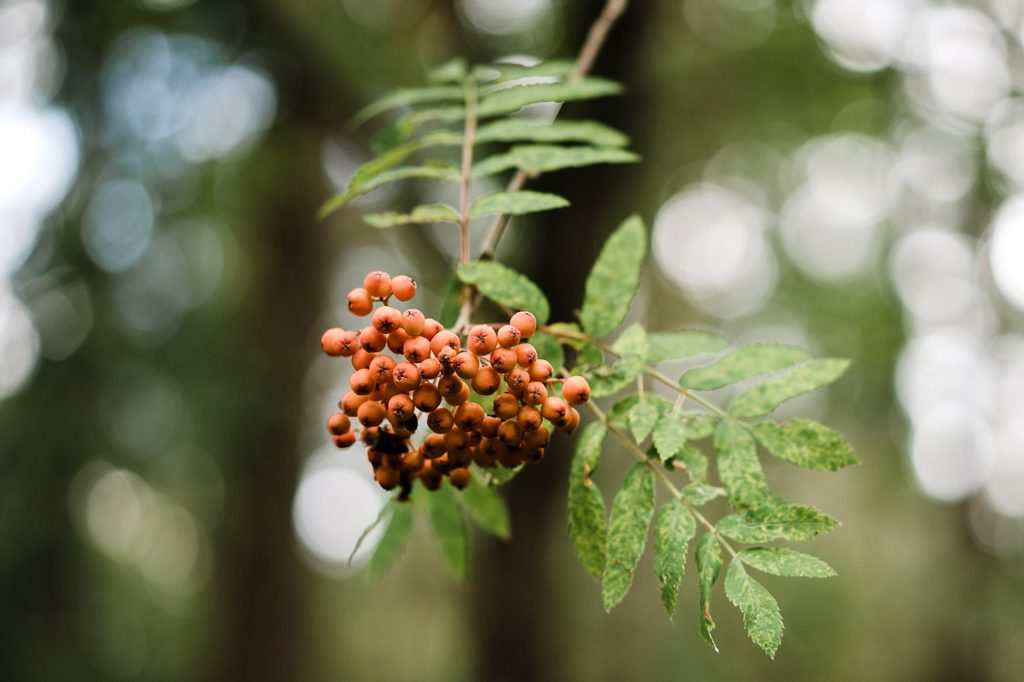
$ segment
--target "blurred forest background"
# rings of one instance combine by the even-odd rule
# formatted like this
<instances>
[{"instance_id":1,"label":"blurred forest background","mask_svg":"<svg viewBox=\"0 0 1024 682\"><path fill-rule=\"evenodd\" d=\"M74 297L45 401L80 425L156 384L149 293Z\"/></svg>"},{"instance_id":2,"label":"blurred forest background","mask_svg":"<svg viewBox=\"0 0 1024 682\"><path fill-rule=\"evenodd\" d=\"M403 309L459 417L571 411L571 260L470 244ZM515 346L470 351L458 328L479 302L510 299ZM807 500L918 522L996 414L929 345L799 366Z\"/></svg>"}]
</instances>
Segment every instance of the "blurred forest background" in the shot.
<instances>
[{"instance_id":1,"label":"blurred forest background","mask_svg":"<svg viewBox=\"0 0 1024 682\"><path fill-rule=\"evenodd\" d=\"M0 680L660 680L664 679L1011 680L1024 676L1024 4L1018 0L637 0L612 34L594 73L627 83L627 96L565 108L572 116L598 118L629 133L643 163L566 172L532 184L570 197L573 208L514 221L499 254L551 293L555 319L571 319L589 266L606 234L627 214L639 211L652 226L652 256L632 315L653 329L705 328L739 339L788 341L855 361L843 381L786 409L837 425L856 446L864 465L832 476L766 462L772 485L788 499L822 506L845 525L805 547L835 566L840 577L821 582L766 577L789 626L776 662L770 662L745 638L738 613L718 596L718 656L698 637L695 580L687 574L674 624L660 612L649 556L641 560L635 590L609 615L572 553L564 521L568 439L506 489L514 518L512 543L474 534L470 584L461 587L448 576L422 523L395 571L371 587L344 564L355 539L384 501L360 452L333 452L322 424L345 386L345 375L318 352L322 329L350 323L343 296L371 268L416 275L424 309L437 305L456 246L455 229L373 231L358 219L367 208L410 207L419 186L381 192L319 224L315 211L368 155L373 126L353 132L344 123L358 108L396 86L418 84L428 68L460 54L473 59L573 57L601 0L2 0L0 15ZM616 487L630 459L610 445L599 480Z\"/></svg>"}]
</instances>

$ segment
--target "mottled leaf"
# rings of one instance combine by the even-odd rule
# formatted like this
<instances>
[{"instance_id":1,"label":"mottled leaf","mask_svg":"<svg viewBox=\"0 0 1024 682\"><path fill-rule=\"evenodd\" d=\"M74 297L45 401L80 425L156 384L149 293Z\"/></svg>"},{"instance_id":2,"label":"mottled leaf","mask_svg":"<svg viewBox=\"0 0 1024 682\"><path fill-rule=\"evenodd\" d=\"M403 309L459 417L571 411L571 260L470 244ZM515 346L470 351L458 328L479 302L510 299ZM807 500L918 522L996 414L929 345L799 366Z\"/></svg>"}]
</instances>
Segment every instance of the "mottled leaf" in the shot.
<instances>
[{"instance_id":1,"label":"mottled leaf","mask_svg":"<svg viewBox=\"0 0 1024 682\"><path fill-rule=\"evenodd\" d=\"M680 382L684 387L699 390L714 390L741 381L772 372L805 361L809 356L807 352L795 347L780 345L752 345L737 349L723 356L710 365L689 370L680 377Z\"/></svg>"},{"instance_id":2,"label":"mottled leaf","mask_svg":"<svg viewBox=\"0 0 1024 682\"><path fill-rule=\"evenodd\" d=\"M529 311L533 313L540 324L544 324L549 317L550 309L547 299L538 287L524 275L495 261L475 261L458 265L457 274L464 283L474 284L482 294L500 304L513 309Z\"/></svg>"},{"instance_id":3,"label":"mottled leaf","mask_svg":"<svg viewBox=\"0 0 1024 682\"><path fill-rule=\"evenodd\" d=\"M670 406L664 399L657 395L646 393L638 399L636 404L630 411L628 417L629 426L637 443L644 441L652 432L661 414L667 411Z\"/></svg>"},{"instance_id":4,"label":"mottled leaf","mask_svg":"<svg viewBox=\"0 0 1024 682\"><path fill-rule=\"evenodd\" d=\"M604 502L600 491L590 477L598 465L606 431L605 426L600 422L594 422L585 427L578 438L570 470L568 500L568 521L570 537L575 551L585 569L597 579L601 576L606 560L607 527Z\"/></svg>"},{"instance_id":5,"label":"mottled leaf","mask_svg":"<svg viewBox=\"0 0 1024 682\"><path fill-rule=\"evenodd\" d=\"M739 608L743 616L744 626L751 640L767 653L773 659L782 639L783 629L783 622L777 602L767 590L747 573L741 562L734 561L729 564L725 581L725 590L728 600Z\"/></svg>"},{"instance_id":6,"label":"mottled leaf","mask_svg":"<svg viewBox=\"0 0 1024 682\"><path fill-rule=\"evenodd\" d=\"M751 510L742 514L733 514L725 517L718 522L717 527L720 533L739 542L748 543L770 542L774 540L805 541L835 528L839 524L834 518L812 507L802 505L780 504Z\"/></svg>"},{"instance_id":7,"label":"mottled leaf","mask_svg":"<svg viewBox=\"0 0 1024 682\"><path fill-rule=\"evenodd\" d=\"M406 545L413 525L413 506L408 503L397 502L392 500L388 503L390 507L388 523L367 565L366 572L367 578L372 581L381 577L389 570Z\"/></svg>"},{"instance_id":8,"label":"mottled leaf","mask_svg":"<svg viewBox=\"0 0 1024 682\"><path fill-rule=\"evenodd\" d=\"M754 387L734 400L727 410L731 415L741 418L751 418L768 414L776 409L783 402L836 381L848 368L850 361L845 359L824 358L811 360L780 376L773 377Z\"/></svg>"},{"instance_id":9,"label":"mottled leaf","mask_svg":"<svg viewBox=\"0 0 1024 682\"><path fill-rule=\"evenodd\" d=\"M737 557L747 565L773 575L789 577L799 577L822 578L832 577L836 575L835 571L824 561L816 557L787 548L779 547L766 548L762 547L746 548L740 552Z\"/></svg>"},{"instance_id":10,"label":"mottled leaf","mask_svg":"<svg viewBox=\"0 0 1024 682\"><path fill-rule=\"evenodd\" d=\"M656 362L681 359L720 351L729 344L725 339L717 335L703 331L689 330L672 332L649 332L649 362Z\"/></svg>"},{"instance_id":11,"label":"mottled leaf","mask_svg":"<svg viewBox=\"0 0 1024 682\"><path fill-rule=\"evenodd\" d=\"M673 500L663 505L658 511L654 526L654 556L655 570L662 602L670 618L673 614L677 599L680 583L684 573L688 542L693 538L696 531L696 523L689 511L678 501Z\"/></svg>"},{"instance_id":12,"label":"mottled leaf","mask_svg":"<svg viewBox=\"0 0 1024 682\"><path fill-rule=\"evenodd\" d=\"M681 491L686 499L695 507L699 507L719 497L725 496L726 492L723 488L695 480L684 487Z\"/></svg>"},{"instance_id":13,"label":"mottled leaf","mask_svg":"<svg viewBox=\"0 0 1024 682\"><path fill-rule=\"evenodd\" d=\"M621 85L612 81L591 77L586 77L571 82L551 83L532 83L501 88L484 95L480 101L478 113L479 117L485 117L514 112L527 105L545 102L558 102L590 99L618 94L622 91Z\"/></svg>"},{"instance_id":14,"label":"mottled leaf","mask_svg":"<svg viewBox=\"0 0 1024 682\"><path fill-rule=\"evenodd\" d=\"M454 165L442 163L435 163L419 166L404 166L384 171L357 187L350 188L343 192L337 194L323 204L318 213L319 218L323 218L342 207L357 197L381 186L393 182L414 178L437 179L452 179L460 177L459 169Z\"/></svg>"},{"instance_id":15,"label":"mottled leaf","mask_svg":"<svg viewBox=\"0 0 1024 682\"><path fill-rule=\"evenodd\" d=\"M407 224L420 224L449 222L454 223L459 223L459 214L454 208L445 204L429 204L415 207L410 213L404 214L390 211L363 215L363 220L372 227L381 228L387 228Z\"/></svg>"},{"instance_id":16,"label":"mottled leaf","mask_svg":"<svg viewBox=\"0 0 1024 682\"><path fill-rule=\"evenodd\" d=\"M455 58L432 69L428 74L428 78L431 82L438 83L442 83L461 82L467 74L467 65L464 59L460 58Z\"/></svg>"},{"instance_id":17,"label":"mottled leaf","mask_svg":"<svg viewBox=\"0 0 1024 682\"><path fill-rule=\"evenodd\" d=\"M622 223L608 239L587 278L584 299L580 317L583 328L592 336L599 337L612 332L624 319L639 284L641 267L646 249L646 232L642 220L637 216L632 216Z\"/></svg>"},{"instance_id":18,"label":"mottled leaf","mask_svg":"<svg viewBox=\"0 0 1024 682\"><path fill-rule=\"evenodd\" d=\"M479 476L474 475L471 479L469 485L461 491L457 495L463 507L472 519L484 530L503 539L509 539L511 535L509 515L505 500L498 491L481 480Z\"/></svg>"},{"instance_id":19,"label":"mottled leaf","mask_svg":"<svg viewBox=\"0 0 1024 682\"><path fill-rule=\"evenodd\" d=\"M429 509L432 528L444 561L455 577L462 581L466 580L468 573L468 548L467 533L462 509L455 497L451 486L446 485L429 494Z\"/></svg>"},{"instance_id":20,"label":"mottled leaf","mask_svg":"<svg viewBox=\"0 0 1024 682\"><path fill-rule=\"evenodd\" d=\"M718 653L718 648L712 636L715 624L710 611L712 588L719 575L722 565L722 559L721 546L711 533L702 536L696 546L695 557L698 574L700 600L699 623L700 632L705 641Z\"/></svg>"},{"instance_id":21,"label":"mottled leaf","mask_svg":"<svg viewBox=\"0 0 1024 682\"><path fill-rule=\"evenodd\" d=\"M692 480L696 482L706 482L709 463L705 454L696 448L691 443L686 443L676 454L674 459L682 462L686 466Z\"/></svg>"},{"instance_id":22,"label":"mottled leaf","mask_svg":"<svg viewBox=\"0 0 1024 682\"><path fill-rule=\"evenodd\" d=\"M687 440L686 426L682 413L670 411L660 417L653 431L653 441L659 456L663 460L667 460L677 455Z\"/></svg>"},{"instance_id":23,"label":"mottled leaf","mask_svg":"<svg viewBox=\"0 0 1024 682\"><path fill-rule=\"evenodd\" d=\"M534 145L518 145L505 152L485 159L474 166L472 174L476 177L482 177L502 172L511 169L518 169L530 173L540 173L575 167L582 167L597 164L632 163L640 160L637 155L624 149L580 146Z\"/></svg>"},{"instance_id":24,"label":"mottled leaf","mask_svg":"<svg viewBox=\"0 0 1024 682\"><path fill-rule=\"evenodd\" d=\"M765 504L768 498L768 489L752 436L742 427L728 421L721 421L715 432L714 445L718 455L718 469L719 477L728 492L730 504L737 509L755 507Z\"/></svg>"},{"instance_id":25,"label":"mottled leaf","mask_svg":"<svg viewBox=\"0 0 1024 682\"><path fill-rule=\"evenodd\" d=\"M524 191L508 192L500 191L481 196L473 202L470 211L470 218L498 214L521 215L529 213L549 210L566 207L570 203L565 199L557 195L530 191Z\"/></svg>"},{"instance_id":26,"label":"mottled leaf","mask_svg":"<svg viewBox=\"0 0 1024 682\"><path fill-rule=\"evenodd\" d=\"M493 142L521 142L542 143L575 142L585 143L597 147L625 147L628 143L628 137L622 133L601 123L590 121L557 120L548 123L522 119L510 118L498 120L480 127L475 138L478 143Z\"/></svg>"},{"instance_id":27,"label":"mottled leaf","mask_svg":"<svg viewBox=\"0 0 1024 682\"><path fill-rule=\"evenodd\" d=\"M699 412L689 412L683 411L683 417L687 433L688 439L693 440L699 440L711 436L714 432L718 423L718 418L710 414Z\"/></svg>"},{"instance_id":28,"label":"mottled leaf","mask_svg":"<svg viewBox=\"0 0 1024 682\"><path fill-rule=\"evenodd\" d=\"M635 567L644 549L655 504L654 475L644 463L638 462L631 467L627 474L622 488L614 499L609 522L606 563L602 581L602 594L605 607L608 611L623 599L631 586Z\"/></svg>"},{"instance_id":29,"label":"mottled leaf","mask_svg":"<svg viewBox=\"0 0 1024 682\"><path fill-rule=\"evenodd\" d=\"M608 414L608 420L611 425L621 430L625 430L629 428L628 416L631 411L639 402L639 394L633 393L622 398L615 403Z\"/></svg>"},{"instance_id":30,"label":"mottled leaf","mask_svg":"<svg viewBox=\"0 0 1024 682\"><path fill-rule=\"evenodd\" d=\"M839 432L815 421L803 419L792 419L781 423L765 422L754 424L753 431L756 438L769 452L779 458L799 466L812 469L834 471L859 463L850 445Z\"/></svg>"}]
</instances>

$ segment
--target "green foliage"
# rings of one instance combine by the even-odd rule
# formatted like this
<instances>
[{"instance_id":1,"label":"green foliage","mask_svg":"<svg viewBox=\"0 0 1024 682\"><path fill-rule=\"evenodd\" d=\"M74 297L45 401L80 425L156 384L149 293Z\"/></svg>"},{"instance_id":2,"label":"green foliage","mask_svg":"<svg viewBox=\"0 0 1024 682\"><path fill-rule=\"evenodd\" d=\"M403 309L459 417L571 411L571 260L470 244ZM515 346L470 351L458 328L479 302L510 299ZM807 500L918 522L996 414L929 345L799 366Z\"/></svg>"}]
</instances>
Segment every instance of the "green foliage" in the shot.
<instances>
[{"instance_id":1,"label":"green foliage","mask_svg":"<svg viewBox=\"0 0 1024 682\"><path fill-rule=\"evenodd\" d=\"M568 520L570 536L574 549L585 569L596 578L600 578L605 565L607 533L604 501L599 489L590 477L598 465L602 447L607 431L603 423L595 422L584 428L578 439L570 470L568 500Z\"/></svg>"},{"instance_id":2,"label":"green foliage","mask_svg":"<svg viewBox=\"0 0 1024 682\"><path fill-rule=\"evenodd\" d=\"M528 191L505 192L501 191L485 195L474 201L470 209L471 218L489 215L501 214L518 215L566 207L570 204L566 199L553 194Z\"/></svg>"},{"instance_id":3,"label":"green foliage","mask_svg":"<svg viewBox=\"0 0 1024 682\"><path fill-rule=\"evenodd\" d=\"M696 532L696 522L688 510L680 502L670 501L659 508L654 525L654 552L655 570L662 603L670 618L674 611L680 584L684 571L688 544Z\"/></svg>"},{"instance_id":4,"label":"green foliage","mask_svg":"<svg viewBox=\"0 0 1024 682\"><path fill-rule=\"evenodd\" d=\"M624 598L632 583L635 566L643 552L655 504L654 475L644 463L635 463L628 472L622 488L614 499L610 516L607 546L607 557L602 580L602 596L606 610L610 610Z\"/></svg>"},{"instance_id":5,"label":"green foliage","mask_svg":"<svg viewBox=\"0 0 1024 682\"><path fill-rule=\"evenodd\" d=\"M729 406L728 411L732 416L744 418L757 417L772 412L783 402L831 383L838 379L849 367L849 360L828 358L810 360L784 375L767 380L740 396Z\"/></svg>"},{"instance_id":6,"label":"green foliage","mask_svg":"<svg viewBox=\"0 0 1024 682\"><path fill-rule=\"evenodd\" d=\"M468 576L468 547L467 532L462 509L454 494L451 486L446 485L429 495L429 511L432 529L443 559L454 576L461 581L465 581Z\"/></svg>"},{"instance_id":7,"label":"green foliage","mask_svg":"<svg viewBox=\"0 0 1024 682\"><path fill-rule=\"evenodd\" d=\"M804 419L793 419L782 423L764 422L753 425L753 433L757 440L773 455L798 466L812 469L833 471L859 463L849 443L836 431L817 422Z\"/></svg>"},{"instance_id":8,"label":"green foliage","mask_svg":"<svg viewBox=\"0 0 1024 682\"><path fill-rule=\"evenodd\" d=\"M481 100L478 115L484 117L513 113L525 106L545 102L556 102L585 100L619 94L622 90L621 85L612 81L593 77L586 77L573 82L549 83L536 83L524 85L516 85L495 90L484 96Z\"/></svg>"},{"instance_id":9,"label":"green foliage","mask_svg":"<svg viewBox=\"0 0 1024 682\"><path fill-rule=\"evenodd\" d=\"M474 475L465 489L457 492L456 496L465 510L478 526L487 532L506 540L511 537L510 521L506 502L496 489L481 481L479 475Z\"/></svg>"},{"instance_id":10,"label":"green foliage","mask_svg":"<svg viewBox=\"0 0 1024 682\"><path fill-rule=\"evenodd\" d=\"M668 360L676 360L720 351L729 344L724 338L707 332L697 331L677 331L675 332L652 332L648 334L649 350L648 360L653 363Z\"/></svg>"},{"instance_id":11,"label":"green foliage","mask_svg":"<svg viewBox=\"0 0 1024 682\"><path fill-rule=\"evenodd\" d=\"M462 101L464 92L460 86L427 86L426 87L406 88L394 91L364 107L353 117L352 126L359 126L374 117L390 109L398 107L449 101Z\"/></svg>"},{"instance_id":12,"label":"green foliage","mask_svg":"<svg viewBox=\"0 0 1024 682\"><path fill-rule=\"evenodd\" d=\"M829 532L839 524L834 518L810 506L789 504L776 504L746 511L745 513L729 515L720 520L717 525L719 532L731 539L746 543L757 543L777 540L800 541L808 540L822 533Z\"/></svg>"},{"instance_id":13,"label":"green foliage","mask_svg":"<svg viewBox=\"0 0 1024 682\"><path fill-rule=\"evenodd\" d=\"M762 547L755 547L742 550L737 558L747 565L767 573L778 576L822 578L832 577L837 574L827 563L816 557L787 548L779 547L766 548Z\"/></svg>"},{"instance_id":14,"label":"green foliage","mask_svg":"<svg viewBox=\"0 0 1024 682\"><path fill-rule=\"evenodd\" d=\"M700 601L700 607L698 619L700 633L707 643L718 653L718 648L711 634L716 627L710 611L712 590L722 567L722 554L721 547L712 534L708 533L701 537L697 544L695 552L695 558L698 574Z\"/></svg>"},{"instance_id":15,"label":"green foliage","mask_svg":"<svg viewBox=\"0 0 1024 682\"><path fill-rule=\"evenodd\" d=\"M516 310L525 310L533 312L540 324L545 323L550 315L550 309L547 299L538 287L524 275L508 267L494 261L476 261L460 264L456 272L463 283L474 284L483 295L506 307Z\"/></svg>"},{"instance_id":16,"label":"green foliage","mask_svg":"<svg viewBox=\"0 0 1024 682\"><path fill-rule=\"evenodd\" d=\"M561 342L556 337L551 334L543 332L538 332L529 338L529 342L537 349L539 357L546 359L557 370L565 365L565 360L564 353Z\"/></svg>"},{"instance_id":17,"label":"green foliage","mask_svg":"<svg viewBox=\"0 0 1024 682\"><path fill-rule=\"evenodd\" d=\"M364 221L372 227L385 228L408 224L448 223L459 223L459 214L454 208L445 204L429 204L415 207L410 213L384 212L368 214L363 217Z\"/></svg>"},{"instance_id":18,"label":"green foliage","mask_svg":"<svg viewBox=\"0 0 1024 682\"><path fill-rule=\"evenodd\" d=\"M739 608L743 616L744 625L751 640L760 647L773 659L782 639L783 623L778 604L772 595L759 583L748 575L740 561L732 561L729 566L725 581L725 592L729 601Z\"/></svg>"},{"instance_id":19,"label":"green foliage","mask_svg":"<svg viewBox=\"0 0 1024 682\"><path fill-rule=\"evenodd\" d=\"M691 444L687 442L676 454L673 459L682 462L686 467L691 478L694 483L703 483L707 481L707 475L709 464L707 456Z\"/></svg>"},{"instance_id":20,"label":"green foliage","mask_svg":"<svg viewBox=\"0 0 1024 682\"><path fill-rule=\"evenodd\" d=\"M387 572L404 549L412 529L413 523L413 506L408 503L403 503L392 500L388 502L388 521L383 533L368 563L366 570L367 578L371 581L377 580Z\"/></svg>"},{"instance_id":21,"label":"green foliage","mask_svg":"<svg viewBox=\"0 0 1024 682\"><path fill-rule=\"evenodd\" d=\"M667 460L676 456L686 443L687 435L685 418L681 412L670 411L661 415L653 431L653 440L659 456L663 460Z\"/></svg>"},{"instance_id":22,"label":"green foliage","mask_svg":"<svg viewBox=\"0 0 1024 682\"><path fill-rule=\"evenodd\" d=\"M768 489L760 462L757 456L755 443L749 432L739 425L723 420L718 426L714 435L714 445L718 455L718 466L719 476L728 493L730 503L736 510L763 505L768 497Z\"/></svg>"},{"instance_id":23,"label":"green foliage","mask_svg":"<svg viewBox=\"0 0 1024 682\"><path fill-rule=\"evenodd\" d=\"M640 218L632 215L608 238L587 279L580 319L584 330L593 337L601 337L613 331L625 317L630 303L639 284L640 270L646 250L646 231Z\"/></svg>"},{"instance_id":24,"label":"green foliage","mask_svg":"<svg viewBox=\"0 0 1024 682\"><path fill-rule=\"evenodd\" d=\"M551 145L519 145L511 148L508 152L490 157L474 165L472 172L474 177L484 177L512 169L519 170L529 173L539 173L598 164L611 164L632 163L638 161L637 155L619 148L609 148L578 146L567 147Z\"/></svg>"},{"instance_id":25,"label":"green foliage","mask_svg":"<svg viewBox=\"0 0 1024 682\"><path fill-rule=\"evenodd\" d=\"M713 500L726 495L726 491L720 487L707 484L702 482L698 479L685 486L681 491L686 500L695 507L699 507Z\"/></svg>"},{"instance_id":26,"label":"green foliage","mask_svg":"<svg viewBox=\"0 0 1024 682\"><path fill-rule=\"evenodd\" d=\"M723 356L710 365L688 371L680 379L681 385L687 388L699 390L714 390L741 381L772 372L809 359L807 352L798 348L780 345L752 345L737 349Z\"/></svg>"},{"instance_id":27,"label":"green foliage","mask_svg":"<svg viewBox=\"0 0 1024 682\"><path fill-rule=\"evenodd\" d=\"M478 143L491 142L521 142L542 143L565 142L581 142L604 148L625 147L628 143L628 137L618 131L595 121L568 121L564 120L545 123L521 119L504 119L480 126L475 137Z\"/></svg>"},{"instance_id":28,"label":"green foliage","mask_svg":"<svg viewBox=\"0 0 1024 682\"><path fill-rule=\"evenodd\" d=\"M639 443L645 440L652 432L660 417L669 407L668 403L661 397L650 393L646 393L639 397L636 403L628 413L628 422L635 439Z\"/></svg>"}]
</instances>

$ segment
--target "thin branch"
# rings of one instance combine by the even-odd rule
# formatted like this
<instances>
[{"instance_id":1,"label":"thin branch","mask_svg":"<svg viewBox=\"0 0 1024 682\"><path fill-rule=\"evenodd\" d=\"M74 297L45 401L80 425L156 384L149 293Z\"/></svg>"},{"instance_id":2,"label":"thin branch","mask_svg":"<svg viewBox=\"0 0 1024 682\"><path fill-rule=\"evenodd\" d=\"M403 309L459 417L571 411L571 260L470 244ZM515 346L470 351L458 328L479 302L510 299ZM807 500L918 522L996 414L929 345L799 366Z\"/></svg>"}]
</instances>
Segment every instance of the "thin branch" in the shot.
<instances>
[{"instance_id":1,"label":"thin branch","mask_svg":"<svg viewBox=\"0 0 1024 682\"><path fill-rule=\"evenodd\" d=\"M391 510L391 506L394 502L390 498L387 503L382 507L374 521L362 531L355 544L349 556L347 564L351 566L356 554L369 534L379 525L386 515Z\"/></svg>"},{"instance_id":2,"label":"thin branch","mask_svg":"<svg viewBox=\"0 0 1024 682\"><path fill-rule=\"evenodd\" d=\"M474 140L477 121L477 91L475 81L469 76L464 85L466 109L466 113L462 154L460 210L460 254L462 263L469 263L470 257L469 213Z\"/></svg>"}]
</instances>

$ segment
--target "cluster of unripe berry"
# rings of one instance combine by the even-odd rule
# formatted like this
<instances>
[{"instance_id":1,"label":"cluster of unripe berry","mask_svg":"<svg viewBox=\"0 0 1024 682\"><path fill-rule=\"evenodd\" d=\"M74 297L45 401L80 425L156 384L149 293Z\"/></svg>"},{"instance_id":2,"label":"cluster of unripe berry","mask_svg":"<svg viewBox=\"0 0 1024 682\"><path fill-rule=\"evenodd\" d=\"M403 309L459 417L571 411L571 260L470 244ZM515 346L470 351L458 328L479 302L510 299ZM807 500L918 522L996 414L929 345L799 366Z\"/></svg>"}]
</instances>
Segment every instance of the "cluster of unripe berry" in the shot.
<instances>
[{"instance_id":1,"label":"cluster of unripe berry","mask_svg":"<svg viewBox=\"0 0 1024 682\"><path fill-rule=\"evenodd\" d=\"M551 436L545 422L562 431L572 432L580 422L576 407L590 399L590 387L582 377L556 378L554 369L527 340L537 331L537 320L531 312L516 312L506 325L476 325L469 330L464 345L459 335L412 307L401 311L387 304L392 297L403 302L413 299L417 284L407 276L392 277L378 270L365 276L364 286L351 291L347 298L349 311L360 317L371 315L371 324L358 332L334 328L325 331L320 342L326 355L351 358L353 369L349 390L339 402L340 410L326 422L336 447L345 448L356 443L356 420L377 482L386 490L400 486L406 495L417 478L431 491L441 486L446 476L459 489L469 484L471 462L483 467L512 467L541 460ZM417 447L410 441L424 414L430 432ZM490 413L470 398L495 395ZM561 383L561 397L549 393L550 385Z\"/></svg>"}]
</instances>

